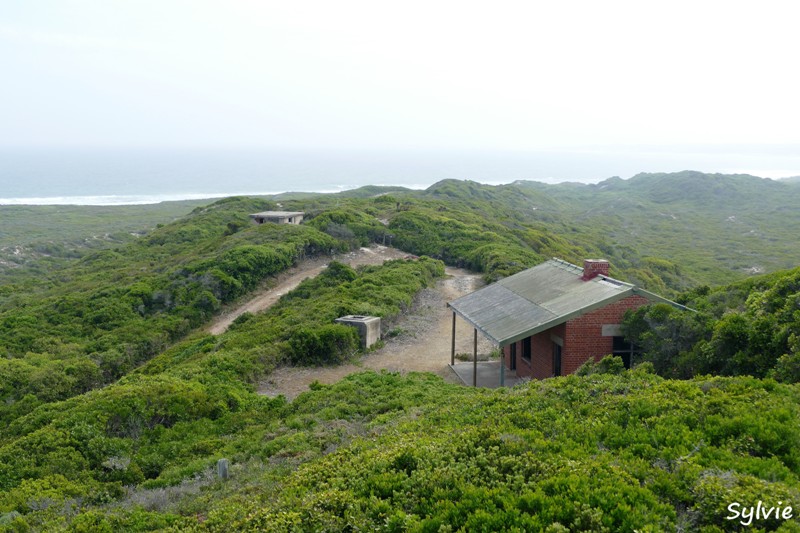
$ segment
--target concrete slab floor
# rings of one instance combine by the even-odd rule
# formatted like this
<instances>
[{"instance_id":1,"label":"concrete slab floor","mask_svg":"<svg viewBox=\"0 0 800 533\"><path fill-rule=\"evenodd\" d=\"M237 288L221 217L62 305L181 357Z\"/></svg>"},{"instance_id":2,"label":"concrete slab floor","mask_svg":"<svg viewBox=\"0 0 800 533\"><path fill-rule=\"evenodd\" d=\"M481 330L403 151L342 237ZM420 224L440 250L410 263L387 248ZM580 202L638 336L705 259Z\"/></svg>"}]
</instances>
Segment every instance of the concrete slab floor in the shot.
<instances>
[{"instance_id":1,"label":"concrete slab floor","mask_svg":"<svg viewBox=\"0 0 800 533\"><path fill-rule=\"evenodd\" d=\"M496 388L500 387L500 361L479 361L477 364L477 386L487 388ZM448 365L464 384L469 386L473 386L473 362L463 362L452 365ZM528 378L521 378L516 376L516 372L505 369L505 386L513 386L528 381Z\"/></svg>"}]
</instances>

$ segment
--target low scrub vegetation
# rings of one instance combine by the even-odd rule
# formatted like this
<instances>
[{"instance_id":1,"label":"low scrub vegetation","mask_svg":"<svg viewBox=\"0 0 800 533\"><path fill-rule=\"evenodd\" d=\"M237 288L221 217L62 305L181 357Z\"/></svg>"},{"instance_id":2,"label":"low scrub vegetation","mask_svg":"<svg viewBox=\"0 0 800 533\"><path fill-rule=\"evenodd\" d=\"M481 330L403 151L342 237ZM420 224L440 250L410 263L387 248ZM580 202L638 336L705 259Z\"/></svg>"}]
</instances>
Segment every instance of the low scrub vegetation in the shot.
<instances>
[{"instance_id":1,"label":"low scrub vegetation","mask_svg":"<svg viewBox=\"0 0 800 533\"><path fill-rule=\"evenodd\" d=\"M697 312L681 311L666 305L649 306L628 314L624 326L625 334L643 350L644 360L651 362L658 373L666 377L685 378L705 374L768 377L791 383L800 382L800 268L754 278L728 286L711 289L705 285L681 296L680 300Z\"/></svg>"},{"instance_id":2,"label":"low scrub vegetation","mask_svg":"<svg viewBox=\"0 0 800 533\"><path fill-rule=\"evenodd\" d=\"M64 401L45 404L12 421L0 439L0 511L35 517L33 522L50 520L43 506L61 517L67 508L84 508L124 498L128 486L152 489L177 485L208 470L223 452L239 461L255 457L264 460L298 438L293 434L276 441L262 437L285 415L287 407L283 398L272 400L253 394L250 382L282 362L321 364L340 362L359 350L355 328L333 324L333 319L342 314L366 313L389 317L410 304L413 294L443 274L442 262L424 258L417 260L398 260L356 271L335 261L321 276L306 281L264 314L248 316L220 337L205 336L184 340L112 385ZM262 436L251 440L252 424L261 425ZM316 438L310 435L301 438L308 446ZM87 514L76 522L91 520Z\"/></svg>"},{"instance_id":3,"label":"low scrub vegetation","mask_svg":"<svg viewBox=\"0 0 800 533\"><path fill-rule=\"evenodd\" d=\"M136 531L342 531L346 530L435 531L720 531L742 529L744 521L730 519L730 505L799 505L800 272L794 270L747 278L754 264L796 266L793 246L799 219L791 213L769 227L762 214L798 192L794 185L760 183L746 176L722 177L681 173L552 188L524 182L495 187L447 180L421 192L369 188L346 195L281 197L282 208L306 212L304 225L252 225L248 214L278 207L263 199L231 198L194 209L188 216L131 238L109 238L78 250L63 242L38 243L24 267L0 276L0 525L0 530ZM345 362L359 351L356 330L332 322L346 313L394 317L409 306L415 293L444 274L444 263L480 271L491 282L554 256L579 264L586 257L607 257L614 276L681 301L695 312L655 304L629 314L622 329L644 352L631 372L615 357L583 366L577 374L494 391L452 386L429 374L360 373L333 385L314 384L293 402L256 395L254 383L280 365L324 365ZM241 315L222 336L207 335L200 329L216 312L258 290L265 279L312 255L339 253L377 241L422 257L355 269L334 261L320 276L305 281L265 313ZM800 531L796 516L787 522L772 515L749 524L757 530ZM735 216L697 197L714 190L739 207ZM231 479L218 480L212 470L220 457L231 461ZM701 285L716 280L740 280L725 287ZM747 207L754 196L764 205Z\"/></svg>"},{"instance_id":4,"label":"low scrub vegetation","mask_svg":"<svg viewBox=\"0 0 800 533\"><path fill-rule=\"evenodd\" d=\"M186 419L158 432L160 444L144 428L139 453L148 457L167 455L170 475L139 483L140 489L105 489L105 497L86 497L73 482L55 475L4 493L0 505L33 527L69 527L76 531L93 530L295 531L402 530L644 531L685 530L710 532L736 529L741 525L729 519L729 503L776 505L799 500L800 400L796 387L750 378L700 378L686 382L666 380L642 370L605 372L602 367L587 375L552 379L503 390L485 390L449 385L430 375L357 374L331 386L317 385L290 404L263 398L237 411L191 423ZM224 456L234 460L229 481L215 480L209 473L214 459ZM771 518L752 524L762 530L796 531L798 523ZM191 461L188 450L215 449L205 460ZM109 476L120 476L113 462L96 459Z\"/></svg>"},{"instance_id":5,"label":"low scrub vegetation","mask_svg":"<svg viewBox=\"0 0 800 533\"><path fill-rule=\"evenodd\" d=\"M156 230L146 238L115 250L111 249L88 254L72 267L63 271L60 282L29 293L13 293L0 300L0 420L10 421L44 403L68 398L114 381L164 350L210 318L221 306L254 289L260 281L287 268L302 257L347 248L345 244L312 228L283 225L254 226L248 222L247 213L268 205L258 200L229 199L195 211L183 220ZM230 220L247 225L236 234L229 234Z\"/></svg>"}]
</instances>

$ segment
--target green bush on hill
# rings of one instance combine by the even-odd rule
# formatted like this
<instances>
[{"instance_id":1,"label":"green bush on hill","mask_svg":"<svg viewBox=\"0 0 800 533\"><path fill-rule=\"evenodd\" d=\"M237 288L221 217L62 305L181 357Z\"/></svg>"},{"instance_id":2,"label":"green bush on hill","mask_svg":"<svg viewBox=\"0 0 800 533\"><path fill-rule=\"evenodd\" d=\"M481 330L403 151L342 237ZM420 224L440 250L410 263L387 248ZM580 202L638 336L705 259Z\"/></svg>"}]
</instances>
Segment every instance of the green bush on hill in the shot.
<instances>
[{"instance_id":1,"label":"green bush on hill","mask_svg":"<svg viewBox=\"0 0 800 533\"><path fill-rule=\"evenodd\" d=\"M706 287L690 292L681 297L681 301L699 312L683 312L666 305L648 306L627 314L623 327L626 336L643 349L645 359L653 363L657 372L667 377L686 378L701 374L768 376L786 382L800 381L796 363L800 355L800 268L791 271L775 273L713 290Z\"/></svg>"},{"instance_id":2,"label":"green bush on hill","mask_svg":"<svg viewBox=\"0 0 800 533\"><path fill-rule=\"evenodd\" d=\"M444 273L442 263L428 258L399 260L357 270L335 262L319 277L307 280L264 314L251 315L219 337L206 335L182 341L115 383L60 402L47 403L15 418L0 437L0 512L34 513L43 509L42 497L53 501L45 507L65 509L71 505L86 507L123 498L126 486L139 486L145 489L173 486L211 466L224 447L236 458L260 457L264 459L291 443L273 443L244 436L250 423L274 425L285 408L285 401L267 399L252 393L252 380L271 371L280 362L323 364L342 362L358 350L358 335L354 328L332 323L336 316L370 311L380 316L391 316L410 304L413 295ZM47 489L40 498L30 492ZM260 427L261 434L272 430ZM46 520L47 512L37 519Z\"/></svg>"},{"instance_id":3,"label":"green bush on hill","mask_svg":"<svg viewBox=\"0 0 800 533\"><path fill-rule=\"evenodd\" d=\"M341 208L332 210L326 210L317 214L312 213L310 219L305 223L336 238L344 242L348 242L352 246L366 246L372 242L382 242L387 231L385 226L377 219L364 211L350 208Z\"/></svg>"},{"instance_id":4,"label":"green bush on hill","mask_svg":"<svg viewBox=\"0 0 800 533\"><path fill-rule=\"evenodd\" d=\"M797 218L789 211L779 225L763 226L765 208L794 194L781 184L763 185L749 178L680 174L554 187L521 182L497 187L448 180L421 192L368 190L348 195L286 197L282 208L308 212L306 225L252 225L247 214L277 207L266 200L231 198L206 206L133 242L74 255L57 244L38 246L38 254L56 253L58 262L32 260L0 293L0 434L0 528L85 531L206 530L533 530L562 531L679 530L718 531L739 527L725 518L729 502L798 502L800 447L797 386L780 383L800 380L798 270L751 278L725 287L699 286L676 297L699 312L689 313L658 305L640 309L625 319L625 333L645 350L644 363L626 372L613 357L582 368L581 375L536 382L511 390L485 391L447 385L432 375L360 374L330 386L317 384L290 404L254 394L254 382L281 364L341 363L357 350L355 331L332 322L343 314L395 315L410 305L414 294L444 272L441 262L426 258L356 269L334 262L318 278L307 280L265 313L242 315L223 336L196 332L220 307L256 289L263 279L308 256L339 252L376 241L480 271L490 280L512 274L554 255L579 264L586 257L604 256L612 262L612 275L671 297L697 283L742 278L756 256L769 268L793 260L785 242L793 243ZM761 190L759 208L737 207L736 217L698 197L726 185L725 197L736 203ZM221 456L232 460L232 478L225 482L213 479L212 467ZM798 523L770 519L754 525L764 530L799 530ZM669 180L691 186L697 197L674 193ZM759 377L696 377L708 373Z\"/></svg>"},{"instance_id":5,"label":"green bush on hill","mask_svg":"<svg viewBox=\"0 0 800 533\"><path fill-rule=\"evenodd\" d=\"M128 527L140 521L171 520L175 531L400 530L646 531L685 530L712 532L739 528L726 507L731 503L776 505L798 499L800 404L796 387L748 378L703 378L679 383L635 370L546 380L511 389L487 390L448 385L431 375L357 374L333 385L319 386L269 415L254 419L224 447L226 454L239 449L242 465L228 482L207 484L202 492L186 494L181 502L163 503L158 511L147 511L133 504L95 504L75 518ZM800 523L776 518L754 522L756 529L793 531ZM31 522L49 516L41 512L24 515Z\"/></svg>"},{"instance_id":6,"label":"green bush on hill","mask_svg":"<svg viewBox=\"0 0 800 533\"><path fill-rule=\"evenodd\" d=\"M260 200L231 198L195 210L184 219L156 230L149 236L116 250L101 250L87 255L72 267L62 271L63 281L39 294L22 295L0 307L0 385L0 420L11 420L40 403L64 399L118 379L207 321L221 306L251 291L266 277L278 273L304 257L342 248L345 244L310 227L271 224L259 226L250 223L247 214L270 205ZM227 232L231 219L245 225L233 235Z\"/></svg>"}]
</instances>

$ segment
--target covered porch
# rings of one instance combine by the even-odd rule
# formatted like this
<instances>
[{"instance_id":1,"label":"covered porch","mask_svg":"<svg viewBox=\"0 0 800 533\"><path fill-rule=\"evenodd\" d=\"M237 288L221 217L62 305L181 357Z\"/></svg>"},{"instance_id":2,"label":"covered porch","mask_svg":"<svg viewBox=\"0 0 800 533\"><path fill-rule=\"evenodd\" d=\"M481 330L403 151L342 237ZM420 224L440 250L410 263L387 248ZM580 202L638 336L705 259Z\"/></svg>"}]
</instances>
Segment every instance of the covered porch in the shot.
<instances>
[{"instance_id":1,"label":"covered porch","mask_svg":"<svg viewBox=\"0 0 800 533\"><path fill-rule=\"evenodd\" d=\"M503 386L512 386L529 381L529 378L524 378L518 377L514 371L504 370L504 365L502 360L471 362L461 362L448 365L455 374L465 385L489 388L497 388Z\"/></svg>"},{"instance_id":2,"label":"covered porch","mask_svg":"<svg viewBox=\"0 0 800 533\"><path fill-rule=\"evenodd\" d=\"M515 372L507 369L502 354L500 360L490 361L485 361L485 354L479 361L478 346L478 338L479 328L466 317L459 314L453 308L452 319L451 349L449 366L460 380L466 385L478 387L494 388L506 386L512 386L527 380L517 376ZM463 319L472 328L471 350L472 362L456 362L457 318ZM493 345L498 346L496 340L480 329L483 337ZM502 345L499 346L502 352Z\"/></svg>"}]
</instances>

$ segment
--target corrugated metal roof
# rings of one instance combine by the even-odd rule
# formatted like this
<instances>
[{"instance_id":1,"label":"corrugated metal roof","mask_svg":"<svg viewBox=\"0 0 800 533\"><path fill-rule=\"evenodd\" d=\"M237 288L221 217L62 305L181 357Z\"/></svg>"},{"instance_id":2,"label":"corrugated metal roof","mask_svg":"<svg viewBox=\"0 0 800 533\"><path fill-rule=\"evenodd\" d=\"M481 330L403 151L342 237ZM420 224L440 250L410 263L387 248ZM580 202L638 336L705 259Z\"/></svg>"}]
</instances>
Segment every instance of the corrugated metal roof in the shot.
<instances>
[{"instance_id":1,"label":"corrugated metal roof","mask_svg":"<svg viewBox=\"0 0 800 533\"><path fill-rule=\"evenodd\" d=\"M500 345L508 344L542 331L575 317L633 294L636 289L633 285L602 276L586 281L581 278L584 269L558 259L554 259L506 278L449 303L450 307L490 339Z\"/></svg>"}]
</instances>

